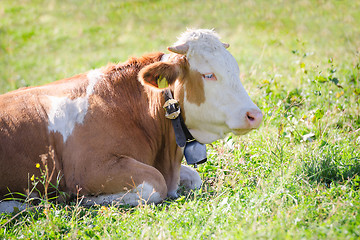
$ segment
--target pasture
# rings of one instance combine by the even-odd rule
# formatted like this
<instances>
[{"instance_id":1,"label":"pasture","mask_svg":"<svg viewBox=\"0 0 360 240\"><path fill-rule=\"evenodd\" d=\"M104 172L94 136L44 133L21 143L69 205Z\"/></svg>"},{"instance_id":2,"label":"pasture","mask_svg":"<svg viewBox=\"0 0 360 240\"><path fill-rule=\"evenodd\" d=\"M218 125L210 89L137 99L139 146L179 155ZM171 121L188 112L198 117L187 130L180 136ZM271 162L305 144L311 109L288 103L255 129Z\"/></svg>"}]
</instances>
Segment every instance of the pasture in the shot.
<instances>
[{"instance_id":1,"label":"pasture","mask_svg":"<svg viewBox=\"0 0 360 240\"><path fill-rule=\"evenodd\" d=\"M183 191L181 197L174 200L170 199L158 205L143 205L136 207L116 206L84 208L76 202L67 205L50 202L43 196L40 208L17 213L0 215L0 239L200 239L360 239L360 1L326 0L272 1L259 0L183 1L96 1L42 0L22 1L0 0L0 94L22 87L41 85L105 65L109 62L123 62L131 56L140 56L147 52L166 50L187 27L202 28L214 28L230 46L229 50L238 61L242 82L251 97L265 114L261 128L244 136L230 136L208 145L208 162L197 167L203 181L203 188L192 192ZM32 179L41 185L43 179Z\"/></svg>"}]
</instances>

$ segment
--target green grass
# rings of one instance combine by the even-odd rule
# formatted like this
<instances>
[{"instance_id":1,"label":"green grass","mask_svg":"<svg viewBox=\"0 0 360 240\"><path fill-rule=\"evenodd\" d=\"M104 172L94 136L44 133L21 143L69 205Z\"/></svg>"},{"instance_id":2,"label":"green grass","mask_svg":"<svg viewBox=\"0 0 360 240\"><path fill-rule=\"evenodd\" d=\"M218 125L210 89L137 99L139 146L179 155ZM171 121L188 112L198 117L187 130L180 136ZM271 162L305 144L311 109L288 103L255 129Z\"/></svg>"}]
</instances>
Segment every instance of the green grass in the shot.
<instances>
[{"instance_id":1,"label":"green grass","mask_svg":"<svg viewBox=\"0 0 360 240\"><path fill-rule=\"evenodd\" d=\"M0 5L0 94L23 86L44 84L113 62L125 61L131 55L139 56L146 52L163 51L176 40L176 36L187 27L215 28L226 42L230 43L230 51L238 61L244 86L265 115L261 129L240 137L231 136L208 146L209 162L198 167L204 181L203 189L192 192L184 192L182 197L156 206L93 208L87 209L74 203L69 206L53 203L48 211L34 209L17 215L0 215L0 238L13 239L63 238L124 239L360 239L360 59L360 2L340 0L328 1L273 1L257 0L237 1L233 0L211 1L54 1L19 1L1 0Z\"/></svg>"}]
</instances>

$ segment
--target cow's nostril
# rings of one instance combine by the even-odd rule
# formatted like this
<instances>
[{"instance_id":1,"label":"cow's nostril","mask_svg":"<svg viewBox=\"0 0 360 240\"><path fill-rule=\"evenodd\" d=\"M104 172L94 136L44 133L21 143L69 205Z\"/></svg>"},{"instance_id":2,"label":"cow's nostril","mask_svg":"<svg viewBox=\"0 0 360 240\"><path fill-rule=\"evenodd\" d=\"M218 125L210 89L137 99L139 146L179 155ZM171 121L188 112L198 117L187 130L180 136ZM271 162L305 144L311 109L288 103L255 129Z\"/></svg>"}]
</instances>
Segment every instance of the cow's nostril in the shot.
<instances>
[{"instance_id":1,"label":"cow's nostril","mask_svg":"<svg viewBox=\"0 0 360 240\"><path fill-rule=\"evenodd\" d=\"M246 117L247 117L250 128L258 128L262 120L263 116L261 112L262 111L256 110L251 110L246 113Z\"/></svg>"},{"instance_id":2,"label":"cow's nostril","mask_svg":"<svg viewBox=\"0 0 360 240\"><path fill-rule=\"evenodd\" d=\"M249 113L247 113L247 117L250 121L254 121L256 119Z\"/></svg>"}]
</instances>

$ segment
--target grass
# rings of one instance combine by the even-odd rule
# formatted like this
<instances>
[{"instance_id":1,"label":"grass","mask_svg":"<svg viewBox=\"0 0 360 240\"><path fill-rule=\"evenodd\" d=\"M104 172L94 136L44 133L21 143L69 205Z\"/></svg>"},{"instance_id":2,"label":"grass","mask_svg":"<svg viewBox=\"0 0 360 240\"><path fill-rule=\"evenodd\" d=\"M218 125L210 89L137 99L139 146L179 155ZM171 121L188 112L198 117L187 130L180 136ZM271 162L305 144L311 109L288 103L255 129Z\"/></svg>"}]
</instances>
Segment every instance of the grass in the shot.
<instances>
[{"instance_id":1,"label":"grass","mask_svg":"<svg viewBox=\"0 0 360 240\"><path fill-rule=\"evenodd\" d=\"M16 1L2 0L0 6L0 94L24 86L44 84L113 62L125 61L131 55L139 56L146 52L163 51L176 40L176 36L187 27L215 28L226 42L230 43L230 51L238 61L242 73L241 77L246 89L265 114L261 129L242 137L231 136L207 146L209 161L198 168L204 181L203 189L192 192L184 192L181 198L158 205L143 205L135 208L117 207L96 207L88 209L73 203L67 206L53 203L49 207L31 210L17 214L0 216L0 238L12 239L29 238L160 239L358 239L360 235L360 116L360 28L359 1L268 1L258 0L236 1L232 0L212 1L54 1Z\"/></svg>"}]
</instances>

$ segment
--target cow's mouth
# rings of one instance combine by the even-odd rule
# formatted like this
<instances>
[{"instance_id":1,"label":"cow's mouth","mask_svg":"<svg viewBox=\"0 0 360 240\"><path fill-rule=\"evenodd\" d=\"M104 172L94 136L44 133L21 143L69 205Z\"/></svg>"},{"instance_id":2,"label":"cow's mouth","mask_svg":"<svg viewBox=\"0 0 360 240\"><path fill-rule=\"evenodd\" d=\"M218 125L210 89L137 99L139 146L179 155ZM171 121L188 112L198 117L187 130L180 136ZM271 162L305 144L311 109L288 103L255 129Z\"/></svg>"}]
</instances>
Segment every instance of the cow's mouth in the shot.
<instances>
[{"instance_id":1,"label":"cow's mouth","mask_svg":"<svg viewBox=\"0 0 360 240\"><path fill-rule=\"evenodd\" d=\"M230 131L236 135L243 135L251 131L253 129L233 129Z\"/></svg>"}]
</instances>

